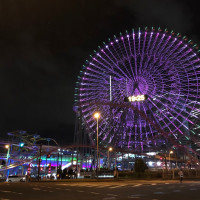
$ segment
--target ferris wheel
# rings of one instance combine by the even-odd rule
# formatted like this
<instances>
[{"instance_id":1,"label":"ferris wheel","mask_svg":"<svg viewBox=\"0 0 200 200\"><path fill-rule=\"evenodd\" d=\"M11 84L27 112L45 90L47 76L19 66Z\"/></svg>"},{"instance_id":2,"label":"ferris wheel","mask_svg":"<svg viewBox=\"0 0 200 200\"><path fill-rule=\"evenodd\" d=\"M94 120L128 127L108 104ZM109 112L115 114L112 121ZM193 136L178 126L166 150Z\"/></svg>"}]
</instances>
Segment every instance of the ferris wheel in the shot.
<instances>
[{"instance_id":1,"label":"ferris wheel","mask_svg":"<svg viewBox=\"0 0 200 200\"><path fill-rule=\"evenodd\" d=\"M96 134L97 122L94 118L94 113L98 111L100 114L98 125L100 145L107 146L111 145L122 148L143 151L168 145L173 145L173 141L179 144L184 144L185 140L193 138L197 136L195 130L199 129L195 122L199 118L200 110L200 63L198 46L179 34L165 30L157 29L159 30L145 28L144 30L132 30L110 40L91 55L89 60L87 60L78 78L75 95L75 102L80 112L88 134L94 143L97 138Z\"/></svg>"}]
</instances>

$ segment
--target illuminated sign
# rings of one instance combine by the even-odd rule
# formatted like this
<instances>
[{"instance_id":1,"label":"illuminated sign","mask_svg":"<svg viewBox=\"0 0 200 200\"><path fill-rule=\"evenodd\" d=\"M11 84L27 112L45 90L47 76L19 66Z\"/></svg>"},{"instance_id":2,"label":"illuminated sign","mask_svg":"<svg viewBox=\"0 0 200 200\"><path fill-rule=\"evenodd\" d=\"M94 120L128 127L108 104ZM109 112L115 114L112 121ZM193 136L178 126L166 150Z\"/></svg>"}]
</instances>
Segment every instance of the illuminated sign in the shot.
<instances>
[{"instance_id":1,"label":"illuminated sign","mask_svg":"<svg viewBox=\"0 0 200 200\"><path fill-rule=\"evenodd\" d=\"M126 102L132 102L139 101L143 101L147 99L147 95L136 95L138 96L133 96L125 97L124 100Z\"/></svg>"}]
</instances>

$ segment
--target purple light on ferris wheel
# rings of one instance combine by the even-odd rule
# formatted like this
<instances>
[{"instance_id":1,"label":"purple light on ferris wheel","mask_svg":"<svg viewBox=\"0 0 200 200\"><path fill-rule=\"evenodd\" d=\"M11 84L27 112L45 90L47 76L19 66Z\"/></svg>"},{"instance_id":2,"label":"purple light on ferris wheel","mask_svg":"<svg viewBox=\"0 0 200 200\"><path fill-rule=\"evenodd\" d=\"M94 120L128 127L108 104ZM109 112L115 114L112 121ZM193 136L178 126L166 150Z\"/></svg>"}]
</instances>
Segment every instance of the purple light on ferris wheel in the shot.
<instances>
[{"instance_id":1,"label":"purple light on ferris wheel","mask_svg":"<svg viewBox=\"0 0 200 200\"><path fill-rule=\"evenodd\" d=\"M115 37L113 41L98 50L86 64L81 75L80 88L77 96L81 106L83 119L86 124L86 128L92 139L96 137L96 122L93 118L93 114L98 110L101 114L99 121L99 140L103 146L111 145L124 148L145 150L154 146L158 147L166 143L166 139L161 136L158 130L151 124L154 124L164 131L169 133L176 139L186 135L190 131L190 127L194 126L194 120L199 117L200 96L199 94L200 64L198 55L195 49L184 40L177 35L159 31L146 31L139 30L119 37ZM135 97L134 96L146 95L149 97L144 101L124 102L124 98ZM151 123L131 108L131 105L146 116L153 123ZM84 107L81 103L84 102Z\"/></svg>"}]
</instances>

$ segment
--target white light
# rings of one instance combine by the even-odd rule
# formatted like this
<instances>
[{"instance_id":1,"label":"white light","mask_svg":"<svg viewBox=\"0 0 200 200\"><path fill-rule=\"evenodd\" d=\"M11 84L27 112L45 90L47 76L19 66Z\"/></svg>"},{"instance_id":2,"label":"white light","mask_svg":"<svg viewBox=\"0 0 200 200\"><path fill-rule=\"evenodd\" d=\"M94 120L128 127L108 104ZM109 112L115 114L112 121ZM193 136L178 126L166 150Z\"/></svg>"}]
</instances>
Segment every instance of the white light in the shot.
<instances>
[{"instance_id":1,"label":"white light","mask_svg":"<svg viewBox=\"0 0 200 200\"><path fill-rule=\"evenodd\" d=\"M153 162L150 161L148 162L149 166L153 166Z\"/></svg>"},{"instance_id":2,"label":"white light","mask_svg":"<svg viewBox=\"0 0 200 200\"><path fill-rule=\"evenodd\" d=\"M150 156L156 155L156 152L148 152L147 155L152 155Z\"/></svg>"},{"instance_id":3,"label":"white light","mask_svg":"<svg viewBox=\"0 0 200 200\"><path fill-rule=\"evenodd\" d=\"M157 163L157 166L161 166L161 162L159 160Z\"/></svg>"},{"instance_id":4,"label":"white light","mask_svg":"<svg viewBox=\"0 0 200 200\"><path fill-rule=\"evenodd\" d=\"M129 96L128 98L129 102L142 101L146 100L145 99L144 95L139 95L135 96Z\"/></svg>"}]
</instances>

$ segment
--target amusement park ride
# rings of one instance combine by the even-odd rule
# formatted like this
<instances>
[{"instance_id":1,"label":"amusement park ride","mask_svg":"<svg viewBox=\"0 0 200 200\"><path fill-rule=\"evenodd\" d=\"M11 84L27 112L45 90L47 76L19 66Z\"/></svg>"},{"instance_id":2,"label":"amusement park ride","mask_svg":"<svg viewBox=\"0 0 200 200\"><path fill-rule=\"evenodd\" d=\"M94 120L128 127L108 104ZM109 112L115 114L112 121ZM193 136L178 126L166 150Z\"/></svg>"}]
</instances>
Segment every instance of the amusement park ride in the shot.
<instances>
[{"instance_id":1,"label":"amusement park ride","mask_svg":"<svg viewBox=\"0 0 200 200\"><path fill-rule=\"evenodd\" d=\"M170 152L171 149L176 150L178 157L184 157L194 163L199 163L200 128L199 124L200 104L199 88L200 70L200 62L198 46L186 37L171 31L153 28L140 30L140 27L137 31L133 30L114 38L109 40L96 50L84 64L76 83L74 110L76 114L76 133L75 131L76 142L80 144L89 142L94 145L99 139L99 146L109 148L110 145L119 151L131 152L137 155L150 152L165 153ZM101 116L98 123L98 137L96 133L97 122L92 116L97 110Z\"/></svg>"},{"instance_id":2,"label":"amusement park ride","mask_svg":"<svg viewBox=\"0 0 200 200\"><path fill-rule=\"evenodd\" d=\"M186 37L171 31L153 28L140 30L140 27L137 31L133 30L114 38L110 39L95 51L86 62L78 77L75 89L75 98L74 109L76 117L74 140L74 145L63 147L61 149L69 150L71 158L69 162L64 164L74 166L74 158L76 158L76 167L79 163L82 169L84 162L90 163L89 167L104 166L100 160L107 156L107 151L110 158L106 160L108 167L110 165L109 161L111 157L114 161L113 165L115 169L119 161L123 163L126 154L127 166L121 164L121 169L128 169L132 168L129 161L133 161L138 156L146 156L154 153L154 158L158 159L163 156L171 161L175 160L174 156L170 156L170 152L176 152L176 161L184 162L189 161L195 165L199 165L200 137L200 128L199 124L200 106L199 84L200 76L200 62L198 46ZM24 143L32 150L32 160L47 154L47 151L36 146L34 151L34 145L41 139L39 138L21 134ZM53 152L57 156L59 145L57 144L48 152ZM24 163L30 163L31 159L16 161L17 165ZM98 120L93 117L97 111L99 114ZM111 146L113 154L108 152ZM7 168L12 167L10 163Z\"/></svg>"}]
</instances>

